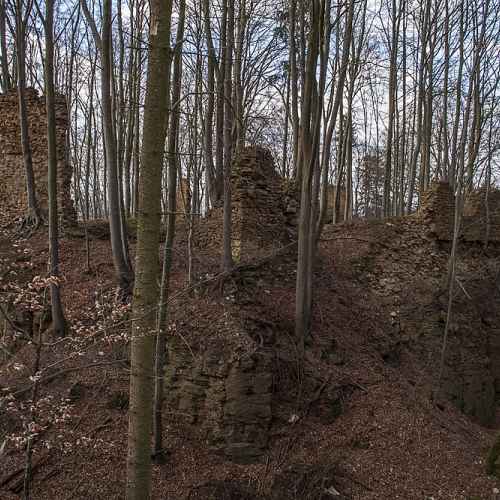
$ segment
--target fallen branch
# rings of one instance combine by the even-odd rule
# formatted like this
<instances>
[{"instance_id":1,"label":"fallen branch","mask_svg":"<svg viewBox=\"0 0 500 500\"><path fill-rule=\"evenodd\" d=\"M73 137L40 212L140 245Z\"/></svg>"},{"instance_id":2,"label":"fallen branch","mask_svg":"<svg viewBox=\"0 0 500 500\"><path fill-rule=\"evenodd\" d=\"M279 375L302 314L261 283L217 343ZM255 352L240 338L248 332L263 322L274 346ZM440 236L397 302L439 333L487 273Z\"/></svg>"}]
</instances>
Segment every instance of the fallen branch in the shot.
<instances>
[{"instance_id":1,"label":"fallen branch","mask_svg":"<svg viewBox=\"0 0 500 500\"><path fill-rule=\"evenodd\" d=\"M311 399L310 399L305 410L305 416L307 416L308 415L313 404L319 400L324 390L329 383L331 379L331 373L323 382Z\"/></svg>"},{"instance_id":2,"label":"fallen branch","mask_svg":"<svg viewBox=\"0 0 500 500\"><path fill-rule=\"evenodd\" d=\"M62 375L69 373L91 368L102 366L115 364L122 363L128 361L125 359L120 359L122 360L107 361L92 363L86 365L67 368L46 376L41 378L38 382L40 384L45 384L50 382ZM30 385L18 390L12 394L16 398L24 394L33 388L33 384Z\"/></svg>"},{"instance_id":3,"label":"fallen branch","mask_svg":"<svg viewBox=\"0 0 500 500\"><path fill-rule=\"evenodd\" d=\"M99 432L99 431L108 427L112 424L112 419L111 417L107 417L102 424L99 425L92 429L89 434L92 437Z\"/></svg>"},{"instance_id":4,"label":"fallen branch","mask_svg":"<svg viewBox=\"0 0 500 500\"><path fill-rule=\"evenodd\" d=\"M19 468L8 474L2 479L0 481L0 488L4 487L9 483L16 477L24 473L25 469L24 465ZM32 472L33 472L48 461L50 455L49 453L40 457L32 466ZM24 475L23 475L9 488L12 492L19 486L22 488L24 481Z\"/></svg>"}]
</instances>

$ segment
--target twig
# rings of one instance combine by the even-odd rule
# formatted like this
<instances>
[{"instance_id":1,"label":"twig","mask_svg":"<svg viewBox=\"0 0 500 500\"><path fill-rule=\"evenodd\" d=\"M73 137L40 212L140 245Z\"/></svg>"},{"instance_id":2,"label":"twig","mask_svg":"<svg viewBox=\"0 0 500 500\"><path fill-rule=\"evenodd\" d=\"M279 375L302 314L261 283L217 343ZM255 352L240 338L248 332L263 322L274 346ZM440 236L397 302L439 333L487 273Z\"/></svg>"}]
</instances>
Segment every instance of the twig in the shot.
<instances>
[{"instance_id":1,"label":"twig","mask_svg":"<svg viewBox=\"0 0 500 500\"><path fill-rule=\"evenodd\" d=\"M38 331L38 342L36 348L36 355L33 370L34 381L32 385L32 392L30 410L30 420L27 425L27 431L28 435L25 456L25 472L23 480L23 496L25 500L29 500L31 496L32 466L32 460L33 450L36 442L35 437L31 433L31 425L36 423L35 419L37 418L36 405L40 387L38 374L40 369L42 342L42 325L45 318L45 313L40 317L40 321ZM46 288L43 294L43 305L45 311L46 298Z\"/></svg>"},{"instance_id":2,"label":"twig","mask_svg":"<svg viewBox=\"0 0 500 500\"><path fill-rule=\"evenodd\" d=\"M331 372L327 378L326 378L313 396L310 400L305 411L305 415L306 417L309 413L311 407L315 402L319 400L324 390L330 381L332 377Z\"/></svg>"},{"instance_id":3,"label":"twig","mask_svg":"<svg viewBox=\"0 0 500 500\"><path fill-rule=\"evenodd\" d=\"M472 298L465 289L463 285L459 279L455 277L456 281L466 296L469 300L472 300Z\"/></svg>"},{"instance_id":4,"label":"twig","mask_svg":"<svg viewBox=\"0 0 500 500\"><path fill-rule=\"evenodd\" d=\"M353 381L349 382L348 381L348 385L351 385L357 388L358 388L364 392L367 393L369 392L367 388L356 382L351 382Z\"/></svg>"}]
</instances>

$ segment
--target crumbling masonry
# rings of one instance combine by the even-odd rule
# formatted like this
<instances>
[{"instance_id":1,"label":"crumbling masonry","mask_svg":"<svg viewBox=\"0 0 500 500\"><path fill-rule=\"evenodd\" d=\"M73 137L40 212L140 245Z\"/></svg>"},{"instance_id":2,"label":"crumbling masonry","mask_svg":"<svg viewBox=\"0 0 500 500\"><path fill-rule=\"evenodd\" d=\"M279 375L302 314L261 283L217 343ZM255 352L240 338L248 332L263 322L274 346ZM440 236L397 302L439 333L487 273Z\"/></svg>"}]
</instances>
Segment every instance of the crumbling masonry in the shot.
<instances>
[{"instance_id":1,"label":"crumbling masonry","mask_svg":"<svg viewBox=\"0 0 500 500\"><path fill-rule=\"evenodd\" d=\"M271 153L262 147L249 146L236 153L233 162L231 183L232 201L232 248L235 261L246 260L262 252L271 252L295 238L299 204L295 185L280 177L276 171ZM197 242L201 248L209 248L216 251L221 249L223 211L222 207L214 207L198 227Z\"/></svg>"},{"instance_id":2,"label":"crumbling masonry","mask_svg":"<svg viewBox=\"0 0 500 500\"><path fill-rule=\"evenodd\" d=\"M500 191L494 188L488 192L484 188L472 192L468 194L464 204L460 236L464 241L473 242L500 242ZM448 182L434 182L423 196L419 214L423 219L428 227L430 235L441 241L451 241L453 236L455 211L455 196Z\"/></svg>"},{"instance_id":3,"label":"crumbling masonry","mask_svg":"<svg viewBox=\"0 0 500 500\"><path fill-rule=\"evenodd\" d=\"M18 102L17 93L13 91L6 94L0 94L0 178L0 204L3 220L7 223L12 222L26 214L27 207L26 182L20 135ZM47 128L45 98L38 95L34 89L28 89L26 93L30 141L37 197L41 209L46 211L48 206L47 179L48 174L47 157ZM68 117L66 101L64 96L56 95L56 134L58 169L58 206L62 218L67 224L76 221L76 215L70 193L72 169L66 158L66 135L68 124Z\"/></svg>"},{"instance_id":4,"label":"crumbling masonry","mask_svg":"<svg viewBox=\"0 0 500 500\"><path fill-rule=\"evenodd\" d=\"M235 462L251 463L262 459L267 449L273 412L273 381L277 376L275 354L279 348L279 324L259 321L257 316L246 313L240 303L233 307L232 302L242 290L265 279L266 269L242 269L228 285L224 310L219 309L216 301L207 300L204 307L213 309L201 319L188 313L187 330L193 337L173 335L169 342L169 362L166 375L167 397L170 410L176 412L216 450ZM232 168L232 248L235 259L241 262L273 252L276 248L296 240L299 205L296 185L280 177L275 170L271 154L263 148L252 146L235 153ZM448 184L436 182L423 196L421 210L414 216L404 218L396 224L381 225L385 228L398 226L402 244L393 252L381 252L379 246L369 260L377 259L381 262L378 275L372 275L380 294L388 300L407 292L421 289L410 284L424 276L423 282L431 287L429 310L435 305L435 282L428 279L437 270L444 276L448 255L446 250L439 251L441 241L449 242L453 236L454 196ZM481 357L454 364L450 361L444 381L444 392L468 414L477 416L481 422L489 423L494 402L493 376L484 370ZM466 241L483 242L485 235L485 220L489 220L489 242L500 242L500 192L493 190L488 195L488 206L484 191L473 192L468 198L464 208L462 236ZM409 301L406 307L401 306L399 319L402 332L409 338L416 338L424 349L439 351L442 327L440 311L422 318L420 309L415 313L415 301ZM197 227L197 245L213 252L221 252L223 207L214 207ZM401 266L400 259L418 258L417 272L407 273L405 266ZM418 251L424 244L433 253L431 258ZM449 351L454 354L454 340L451 334Z\"/></svg>"}]
</instances>

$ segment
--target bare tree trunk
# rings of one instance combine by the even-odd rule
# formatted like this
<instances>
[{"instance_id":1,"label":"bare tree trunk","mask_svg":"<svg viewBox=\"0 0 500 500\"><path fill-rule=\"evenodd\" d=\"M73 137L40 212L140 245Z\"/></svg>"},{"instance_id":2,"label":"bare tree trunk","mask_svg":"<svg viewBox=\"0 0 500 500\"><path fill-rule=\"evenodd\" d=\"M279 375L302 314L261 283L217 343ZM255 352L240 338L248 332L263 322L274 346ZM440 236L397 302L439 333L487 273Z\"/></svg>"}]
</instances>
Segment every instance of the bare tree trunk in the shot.
<instances>
[{"instance_id":1,"label":"bare tree trunk","mask_svg":"<svg viewBox=\"0 0 500 500\"><path fill-rule=\"evenodd\" d=\"M346 77L348 68L350 50L353 31L353 23L355 0L349 0L349 7L347 13L345 29L342 46L343 47L342 58L340 66L331 117L325 135L325 140L323 146L323 151L321 161L321 168L324 172L323 177L323 184L320 196L320 206L315 238L318 240L321 234L324 225L326 212L328 203L327 202L328 179L327 170L330 162L331 150L331 145L339 111L342 107L342 102ZM342 110L340 113L340 120L342 125ZM335 212L332 217L335 219Z\"/></svg>"},{"instance_id":2,"label":"bare tree trunk","mask_svg":"<svg viewBox=\"0 0 500 500\"><path fill-rule=\"evenodd\" d=\"M299 353L303 355L305 347L305 340L309 333L311 317L311 279L310 274L312 270L311 240L314 236L315 231L311 232L312 192L315 160L317 156L319 129L321 115L320 111L314 112L315 102L316 69L319 50L319 43L321 23L321 6L319 0L313 0L310 5L311 21L308 43L307 65L305 73L304 92L301 113L301 156L300 161L304 162L302 169L301 199L299 219L298 252L296 288L295 330ZM316 116L316 121L312 120L313 116Z\"/></svg>"},{"instance_id":3,"label":"bare tree trunk","mask_svg":"<svg viewBox=\"0 0 500 500\"><path fill-rule=\"evenodd\" d=\"M217 79L216 120L216 141L215 164L216 191L218 200L223 199L225 186L224 182L225 152L225 123L226 113L225 108L230 105L225 99L225 85L227 69L227 24L228 2L232 3L233 0L223 0L222 5L222 12L220 40L220 62L217 74Z\"/></svg>"},{"instance_id":4,"label":"bare tree trunk","mask_svg":"<svg viewBox=\"0 0 500 500\"><path fill-rule=\"evenodd\" d=\"M57 191L57 165L58 161L57 154L54 76L54 47L53 32L54 0L46 0L45 33L45 86L47 121L48 165L48 207L50 271L50 275L55 279L50 284L52 319L54 332L61 337L65 335L66 325L60 293L60 285L57 281L59 274L58 208Z\"/></svg>"},{"instance_id":5,"label":"bare tree trunk","mask_svg":"<svg viewBox=\"0 0 500 500\"><path fill-rule=\"evenodd\" d=\"M91 91L90 93L89 108L87 120L87 137L86 150L85 185L84 195L85 203L85 211L83 212L83 216L85 227L86 258L87 268L87 272L90 272L91 268L90 261L90 243L88 235L88 224L90 217L90 193L91 161L93 142L92 132L93 120L93 111L92 113L94 95L93 91L95 75L95 65L92 65L90 79L90 87ZM94 184L94 190L96 190L96 186Z\"/></svg>"},{"instance_id":6,"label":"bare tree trunk","mask_svg":"<svg viewBox=\"0 0 500 500\"><path fill-rule=\"evenodd\" d=\"M402 126L400 152L400 158L399 160L400 166L399 189L398 187L400 203L397 215L402 216L405 212L405 189L404 185L407 160L407 105L407 86L406 79L407 75L406 48L406 30L407 26L406 13L406 0L402 1L403 8L401 16L404 20L402 34L402 106Z\"/></svg>"},{"instance_id":7,"label":"bare tree trunk","mask_svg":"<svg viewBox=\"0 0 500 500\"><path fill-rule=\"evenodd\" d=\"M397 78L397 70L398 40L400 21L401 17L400 15L401 9L398 9L396 0L392 0L392 33L390 51L389 88L388 104L389 108L388 113L388 127L385 164L384 187L384 216L387 217L391 215L391 200L392 178L392 155L395 111L396 105L395 101Z\"/></svg>"},{"instance_id":8,"label":"bare tree trunk","mask_svg":"<svg viewBox=\"0 0 500 500\"><path fill-rule=\"evenodd\" d=\"M128 76L127 89L128 103L127 120L125 144L124 163L123 167L124 179L124 200L125 216L130 217L132 213L132 181L131 170L135 125L135 108L137 105L135 94L135 88L134 81L137 77L135 70L136 68L136 61L139 56L137 48L137 38L139 34L135 32L135 10L131 7L130 16L130 27L132 34L132 45L128 60Z\"/></svg>"},{"instance_id":9,"label":"bare tree trunk","mask_svg":"<svg viewBox=\"0 0 500 500\"><path fill-rule=\"evenodd\" d=\"M229 271L233 265L231 237L232 230L231 225L232 206L231 201L231 170L233 148L232 141L232 126L233 122L232 95L232 66L234 39L234 2L231 0L226 0L225 5L227 9L226 22L225 30L226 34L227 46L223 50L224 56L223 56L225 72L224 85L224 98L225 102L224 109L224 200L223 223L223 251L221 267L223 271Z\"/></svg>"},{"instance_id":10,"label":"bare tree trunk","mask_svg":"<svg viewBox=\"0 0 500 500\"><path fill-rule=\"evenodd\" d=\"M450 185L454 188L456 184L457 168L458 132L459 128L462 102L462 81L464 61L464 7L462 3L459 3L460 13L459 44L460 44L459 53L459 62L456 89L455 117L453 126L452 135L451 157L450 161L449 176Z\"/></svg>"},{"instance_id":11,"label":"bare tree trunk","mask_svg":"<svg viewBox=\"0 0 500 500\"><path fill-rule=\"evenodd\" d=\"M112 94L112 39L111 35L112 29L112 0L103 0L102 34L98 34L94 19L92 18L85 0L81 0L83 12L92 30L95 42L100 52L101 58L101 96L107 182L110 235L114 267L119 286L121 298L125 299L131 294L134 278L128 257L125 229L122 213L117 156L117 146L115 133Z\"/></svg>"},{"instance_id":12,"label":"bare tree trunk","mask_svg":"<svg viewBox=\"0 0 500 500\"><path fill-rule=\"evenodd\" d=\"M289 59L290 73L289 77L291 84L291 106L292 128L293 151L292 158L292 163L294 170L294 175L298 180L299 174L296 169L299 168L298 154L299 148L299 118L298 95L299 80L298 79L297 65L296 30L296 20L297 0L290 0L289 5Z\"/></svg>"},{"instance_id":13,"label":"bare tree trunk","mask_svg":"<svg viewBox=\"0 0 500 500\"><path fill-rule=\"evenodd\" d=\"M136 93L135 117L135 131L134 135L133 158L134 183L133 190L133 208L134 206L133 215L137 219L139 202L139 189L140 167L140 108L139 103L141 83L141 71L142 65L140 62L140 54L137 59L139 59L137 72Z\"/></svg>"},{"instance_id":14,"label":"bare tree trunk","mask_svg":"<svg viewBox=\"0 0 500 500\"><path fill-rule=\"evenodd\" d=\"M346 173L345 194L345 200L343 217L343 221L352 220L352 148L352 126L353 128L352 119L352 99L350 99L348 103L347 124L347 130L345 154Z\"/></svg>"},{"instance_id":15,"label":"bare tree trunk","mask_svg":"<svg viewBox=\"0 0 500 500\"><path fill-rule=\"evenodd\" d=\"M234 54L234 75L233 90L234 97L233 101L234 111L234 120L236 135L236 150L243 148L245 144L245 138L246 132L244 118L243 90L242 81L242 65L244 45L244 39L247 19L246 8L246 0L239 0L239 6L236 44ZM233 6L233 19L234 17L234 4Z\"/></svg>"},{"instance_id":16,"label":"bare tree trunk","mask_svg":"<svg viewBox=\"0 0 500 500\"><path fill-rule=\"evenodd\" d=\"M480 55L483 48L486 26L486 21L489 10L490 0L486 0L483 9L483 15L481 32L474 45L474 56L467 95L462 126L462 130L459 148L456 155L457 159L458 171L455 203L454 226L452 245L448 268L448 299L447 314L442 344L438 378L438 392L441 386L444 369L448 335L452 319L452 310L455 286L457 252L463 212L464 198L467 188L465 161L465 152L471 111L471 107L476 79L476 75L479 70L480 59Z\"/></svg>"},{"instance_id":17,"label":"bare tree trunk","mask_svg":"<svg viewBox=\"0 0 500 500\"><path fill-rule=\"evenodd\" d=\"M288 177L288 152L289 128L289 124L290 118L289 114L290 110L290 94L291 88L290 81L291 83L290 74L290 68L288 68L287 73L286 82L287 86L286 95L285 109L284 126L283 138L282 153L281 170L281 174L284 178Z\"/></svg>"},{"instance_id":18,"label":"bare tree trunk","mask_svg":"<svg viewBox=\"0 0 500 500\"><path fill-rule=\"evenodd\" d=\"M213 119L215 104L215 75L217 71L217 80L219 81L219 70L213 45L211 33L211 29L209 13L209 0L203 0L204 27L208 46L207 79L207 104L205 116L204 139L204 153L207 184L207 203L210 201L215 204L220 198L220 193L218 185L219 180L215 171L215 167L213 159Z\"/></svg>"},{"instance_id":19,"label":"bare tree trunk","mask_svg":"<svg viewBox=\"0 0 500 500\"><path fill-rule=\"evenodd\" d=\"M442 178L449 181L450 170L449 159L449 147L448 124L448 93L449 77L450 55L449 16L449 0L445 0L444 38L444 65L443 92L443 106L442 123L443 145L443 171Z\"/></svg>"},{"instance_id":20,"label":"bare tree trunk","mask_svg":"<svg viewBox=\"0 0 500 500\"><path fill-rule=\"evenodd\" d=\"M181 93L182 71L182 54L184 31L186 0L181 0L179 6L179 15L177 29L172 81L173 85L171 102L172 106L170 125L168 132L168 201L167 226L163 257L163 265L158 312L155 365L155 383L154 420L154 439L153 458L160 464L164 459L163 433L162 420L163 386L164 368L166 360L166 333L168 325L168 302L170 290L170 275L171 271L177 207L177 172L180 165L179 154L179 125L180 115L179 102Z\"/></svg>"},{"instance_id":21,"label":"bare tree trunk","mask_svg":"<svg viewBox=\"0 0 500 500\"><path fill-rule=\"evenodd\" d=\"M8 60L6 37L6 15L5 0L0 0L0 67L2 71L0 80L0 84L5 92L11 89L12 84L11 80L11 76L9 71Z\"/></svg>"},{"instance_id":22,"label":"bare tree trunk","mask_svg":"<svg viewBox=\"0 0 500 500\"><path fill-rule=\"evenodd\" d=\"M25 169L28 210L26 221L27 226L37 228L42 220L42 215L38 204L33 167L31 145L29 133L28 114L26 99L26 30L31 8L30 6L24 14L23 11L22 0L16 0L16 19L15 34L17 54L16 53L17 76L17 87L19 111L19 120L24 168Z\"/></svg>"},{"instance_id":23,"label":"bare tree trunk","mask_svg":"<svg viewBox=\"0 0 500 500\"><path fill-rule=\"evenodd\" d=\"M422 148L422 162L420 172L420 200L422 195L427 189L430 181L431 157L432 124L433 110L433 78L434 56L436 41L436 32L437 26L435 24L435 28L432 34L429 34L430 41L429 46L429 52L426 58L426 70L428 83L426 87L424 101L424 120ZM429 31L432 29L429 25ZM435 23L435 20L431 21Z\"/></svg>"},{"instance_id":24,"label":"bare tree trunk","mask_svg":"<svg viewBox=\"0 0 500 500\"><path fill-rule=\"evenodd\" d=\"M410 168L410 174L408 194L407 205L407 211L409 214L412 210L418 159L421 149L422 139L423 117L422 119L425 94L425 67L428 33L429 20L430 16L431 0L427 0L424 7L424 11L422 15L422 26L421 30L422 34L419 69L418 70L418 99L416 104L417 108L417 122L416 141L414 147Z\"/></svg>"},{"instance_id":25,"label":"bare tree trunk","mask_svg":"<svg viewBox=\"0 0 500 500\"><path fill-rule=\"evenodd\" d=\"M170 27L172 7L171 1L159 0L152 0L150 4L151 12L149 42L149 60L145 103L137 237L136 262L137 276L134 287L131 356L130 397L127 470L127 485L126 496L128 500L146 500L151 498L151 439L153 404L153 374L154 332L156 328L158 297L158 257L161 214L161 183L164 145L166 132L165 128L167 109L168 83L165 77L169 64Z\"/></svg>"}]
</instances>

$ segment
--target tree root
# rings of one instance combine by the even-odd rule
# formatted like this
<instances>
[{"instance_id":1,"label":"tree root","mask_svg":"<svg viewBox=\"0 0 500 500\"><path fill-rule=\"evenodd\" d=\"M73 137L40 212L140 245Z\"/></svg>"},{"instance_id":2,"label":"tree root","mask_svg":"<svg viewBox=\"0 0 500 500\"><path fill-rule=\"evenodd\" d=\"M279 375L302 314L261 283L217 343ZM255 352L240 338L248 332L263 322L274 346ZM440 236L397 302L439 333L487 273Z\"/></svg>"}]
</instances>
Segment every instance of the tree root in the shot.
<instances>
[{"instance_id":1,"label":"tree root","mask_svg":"<svg viewBox=\"0 0 500 500\"><path fill-rule=\"evenodd\" d=\"M40 209L30 209L26 215L21 220L17 231L22 237L29 238L43 225L45 224L45 218L42 213Z\"/></svg>"}]
</instances>

